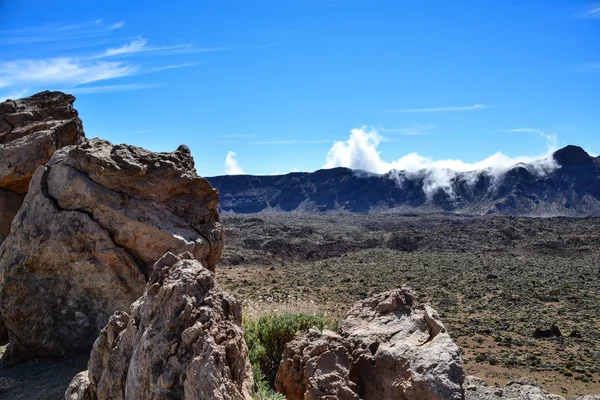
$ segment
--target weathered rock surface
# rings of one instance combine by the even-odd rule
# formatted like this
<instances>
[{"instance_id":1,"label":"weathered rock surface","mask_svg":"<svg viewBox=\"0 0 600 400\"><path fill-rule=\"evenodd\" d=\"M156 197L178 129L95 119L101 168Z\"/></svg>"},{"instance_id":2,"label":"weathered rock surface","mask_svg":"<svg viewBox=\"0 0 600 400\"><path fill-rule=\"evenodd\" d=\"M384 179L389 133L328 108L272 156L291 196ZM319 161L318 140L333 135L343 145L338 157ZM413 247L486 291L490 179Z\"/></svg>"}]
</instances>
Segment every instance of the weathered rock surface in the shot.
<instances>
[{"instance_id":1,"label":"weathered rock surface","mask_svg":"<svg viewBox=\"0 0 600 400\"><path fill-rule=\"evenodd\" d=\"M459 349L449 336L435 310L419 303L410 289L404 288L379 294L356 303L340 323L340 335L325 331L321 333L315 330L299 334L287 345L277 374L276 389L291 399L337 399L392 400L462 400L464 395L462 385L464 378L463 364Z\"/></svg>"},{"instance_id":2,"label":"weathered rock surface","mask_svg":"<svg viewBox=\"0 0 600 400\"><path fill-rule=\"evenodd\" d=\"M33 174L38 167L44 165L56 150L65 146L80 143L84 137L82 125L77 112L73 107L74 97L60 92L52 92L46 91L24 99L14 101L10 100L0 103L0 244L6 237L10 229L11 222L21 205Z\"/></svg>"},{"instance_id":3,"label":"weathered rock surface","mask_svg":"<svg viewBox=\"0 0 600 400\"><path fill-rule=\"evenodd\" d=\"M95 394L90 386L90 383L87 371L82 371L75 376L69 385L65 393L65 400L96 400Z\"/></svg>"},{"instance_id":4,"label":"weathered rock surface","mask_svg":"<svg viewBox=\"0 0 600 400\"><path fill-rule=\"evenodd\" d=\"M508 382L504 388L487 386L484 380L473 376L467 376L464 384L465 392L465 400L496 400L500 399L505 400L565 400L563 397L547 393L540 388L532 378L522 378L518 380Z\"/></svg>"},{"instance_id":5,"label":"weathered rock surface","mask_svg":"<svg viewBox=\"0 0 600 400\"><path fill-rule=\"evenodd\" d=\"M241 303L223 291L215 282L213 273L205 268L189 254L178 256L168 253L154 265L152 274L143 294L132 306L130 315L120 311L114 314L95 342L88 365L89 387L98 399L148 399L250 399L253 381L241 324ZM72 384L73 390L69 393L77 393L78 381L77 376ZM67 399L82 399L78 397L69 397L67 392ZM87 383L82 379L83 388Z\"/></svg>"},{"instance_id":6,"label":"weathered rock surface","mask_svg":"<svg viewBox=\"0 0 600 400\"><path fill-rule=\"evenodd\" d=\"M329 399L350 400L359 399L357 386L349 378L352 365L352 350L349 342L335 333L327 330L320 332L314 328L308 331L296 334L293 340L286 345L275 383L275 389L286 396L287 400L298 400Z\"/></svg>"},{"instance_id":7,"label":"weathered rock surface","mask_svg":"<svg viewBox=\"0 0 600 400\"><path fill-rule=\"evenodd\" d=\"M142 294L148 268L167 251L180 252L189 251L209 269L214 269L223 247L222 229L217 211L218 193L206 180L196 175L189 149L183 145L172 153L154 153L128 145L114 145L102 140L96 139L58 150L47 164L35 172L23 205L13 220L13 229L0 248L0 309L9 333L10 344L5 357L16 360L38 355L61 355L87 351L113 312L128 309L130 304Z\"/></svg>"},{"instance_id":8,"label":"weathered rock surface","mask_svg":"<svg viewBox=\"0 0 600 400\"><path fill-rule=\"evenodd\" d=\"M340 323L340 332L350 343L353 349L353 365L350 378L360 387L360 397L365 400L375 399L422 400L459 400L463 398L462 384L464 379L463 363L458 346L452 340L446 331L437 312L428 306L420 304L411 290L404 288L379 294L356 303Z\"/></svg>"}]
</instances>

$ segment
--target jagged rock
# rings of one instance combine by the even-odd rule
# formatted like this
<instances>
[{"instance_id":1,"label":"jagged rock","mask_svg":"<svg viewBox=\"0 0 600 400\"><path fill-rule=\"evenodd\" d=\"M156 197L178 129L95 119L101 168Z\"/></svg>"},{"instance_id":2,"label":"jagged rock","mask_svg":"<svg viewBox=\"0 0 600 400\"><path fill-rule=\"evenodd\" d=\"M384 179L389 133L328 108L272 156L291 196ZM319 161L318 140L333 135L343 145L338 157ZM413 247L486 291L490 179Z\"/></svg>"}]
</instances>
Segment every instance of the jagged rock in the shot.
<instances>
[{"instance_id":1,"label":"jagged rock","mask_svg":"<svg viewBox=\"0 0 600 400\"><path fill-rule=\"evenodd\" d=\"M286 345L281 363L279 367L275 383L275 389L286 396L287 400L300 400L327 399L350 400L359 399L357 386L349 379L352 362L352 350L349 342L335 333L327 330L320 332L316 329L311 330L296 334L293 340Z\"/></svg>"},{"instance_id":2,"label":"jagged rock","mask_svg":"<svg viewBox=\"0 0 600 400\"><path fill-rule=\"evenodd\" d=\"M188 253L178 256L168 253L154 265L152 274L143 294L131 307L131 315L121 312L114 314L95 342L88 365L89 386L98 399L128 400L141 399L221 399L225 400L250 399L253 381L241 324L241 303L226 293L215 283L214 275ZM76 380L71 385L78 386Z\"/></svg>"},{"instance_id":3,"label":"jagged rock","mask_svg":"<svg viewBox=\"0 0 600 400\"><path fill-rule=\"evenodd\" d=\"M577 396L572 399L574 400L600 400L600 394L590 394L592 395Z\"/></svg>"},{"instance_id":4,"label":"jagged rock","mask_svg":"<svg viewBox=\"0 0 600 400\"><path fill-rule=\"evenodd\" d=\"M484 380L473 376L469 376L465 378L464 386L465 390L465 400L521 400L525 399L532 400L565 400L563 397L547 393L541 389L533 379L529 378L521 378L517 380L508 382L504 388L496 387L491 387L486 384Z\"/></svg>"},{"instance_id":5,"label":"jagged rock","mask_svg":"<svg viewBox=\"0 0 600 400\"><path fill-rule=\"evenodd\" d=\"M340 331L342 336L349 340L353 349L353 365L350 378L360 387L360 397L365 400L397 399L402 400L458 400L463 398L462 384L464 379L463 363L458 346L454 343L446 331L437 312L427 305L420 305L411 289L403 288L379 294L355 304L340 323Z\"/></svg>"},{"instance_id":6,"label":"jagged rock","mask_svg":"<svg viewBox=\"0 0 600 400\"><path fill-rule=\"evenodd\" d=\"M90 386L90 383L87 371L84 371L77 374L73 379L69 385L65 393L65 400L96 400L95 394Z\"/></svg>"},{"instance_id":7,"label":"jagged rock","mask_svg":"<svg viewBox=\"0 0 600 400\"><path fill-rule=\"evenodd\" d=\"M84 137L82 125L77 112L73 107L74 97L60 92L52 92L46 91L24 99L14 101L10 100L0 103L0 244L6 237L10 229L11 222L21 205L33 174L38 167L45 164L56 150L65 146L76 144L82 141Z\"/></svg>"},{"instance_id":8,"label":"jagged rock","mask_svg":"<svg viewBox=\"0 0 600 400\"><path fill-rule=\"evenodd\" d=\"M5 357L17 360L39 355L62 355L87 351L112 313L118 310L127 310L130 304L142 294L149 267L167 251L181 252L189 251L209 269L213 269L221 254L223 243L222 229L217 211L218 193L206 180L196 175L189 149L183 145L171 153L154 153L128 145L114 145L102 140L96 139L58 150L47 164L35 172L23 205L13 220L13 229L0 248L0 310L8 328L10 344Z\"/></svg>"}]
</instances>

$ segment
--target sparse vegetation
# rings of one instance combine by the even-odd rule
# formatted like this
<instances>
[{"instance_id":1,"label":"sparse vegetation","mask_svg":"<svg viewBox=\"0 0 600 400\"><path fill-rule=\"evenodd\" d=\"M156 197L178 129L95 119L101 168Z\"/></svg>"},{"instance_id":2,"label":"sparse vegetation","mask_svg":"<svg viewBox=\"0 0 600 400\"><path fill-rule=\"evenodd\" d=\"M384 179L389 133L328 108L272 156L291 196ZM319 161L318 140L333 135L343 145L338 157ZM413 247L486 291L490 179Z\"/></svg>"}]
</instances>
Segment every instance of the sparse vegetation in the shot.
<instances>
[{"instance_id":1,"label":"sparse vegetation","mask_svg":"<svg viewBox=\"0 0 600 400\"><path fill-rule=\"evenodd\" d=\"M255 399L270 399L277 400L285 397L273 391L273 386L281 358L286 344L291 341L293 337L297 332L314 327L321 329L337 329L337 320L322 314L318 315L302 314L280 314L264 315L257 318L244 318L245 337L248 347L250 360L255 382Z\"/></svg>"},{"instance_id":2,"label":"sparse vegetation","mask_svg":"<svg viewBox=\"0 0 600 400\"><path fill-rule=\"evenodd\" d=\"M345 214L262 214L249 216L224 216L226 240L223 263L217 269L220 284L237 297L246 300L251 311L257 307L294 313L298 303L340 318L354 302L367 296L404 285L412 286L424 302L428 302L440 312L451 335L463 351L467 372L489 379L489 384L502 383L520 376L531 376L545 383L548 390L565 395L600 392L600 366L600 247L599 218L561 218L470 217L457 215ZM536 330L549 329L554 323L562 333L537 338ZM288 246L272 246L272 239L286 240ZM581 366L580 371L568 369L569 363ZM410 248L405 243L419 243Z\"/></svg>"}]
</instances>

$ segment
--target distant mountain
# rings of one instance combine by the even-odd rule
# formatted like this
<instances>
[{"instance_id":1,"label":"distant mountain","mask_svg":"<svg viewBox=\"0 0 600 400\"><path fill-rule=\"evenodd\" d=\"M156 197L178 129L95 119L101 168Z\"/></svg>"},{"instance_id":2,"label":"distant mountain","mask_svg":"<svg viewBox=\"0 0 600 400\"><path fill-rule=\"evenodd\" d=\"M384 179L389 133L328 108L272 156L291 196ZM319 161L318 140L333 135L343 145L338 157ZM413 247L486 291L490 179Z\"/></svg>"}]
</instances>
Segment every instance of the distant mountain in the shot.
<instances>
[{"instance_id":1,"label":"distant mountain","mask_svg":"<svg viewBox=\"0 0 600 400\"><path fill-rule=\"evenodd\" d=\"M592 157L579 146L568 146L555 152L550 159L528 164L518 164L500 174L490 170L485 170L457 173L445 170L432 171L424 170L414 173L394 170L384 174L375 174L364 171L345 168L324 169L311 173L293 173L276 176L231 175L207 178L221 193L220 209L224 212L251 213L274 211L325 212L329 211L366 212L383 212L391 210L410 212L450 212L475 214L526 215L570 215L575 216L600 215L600 157Z\"/></svg>"}]
</instances>

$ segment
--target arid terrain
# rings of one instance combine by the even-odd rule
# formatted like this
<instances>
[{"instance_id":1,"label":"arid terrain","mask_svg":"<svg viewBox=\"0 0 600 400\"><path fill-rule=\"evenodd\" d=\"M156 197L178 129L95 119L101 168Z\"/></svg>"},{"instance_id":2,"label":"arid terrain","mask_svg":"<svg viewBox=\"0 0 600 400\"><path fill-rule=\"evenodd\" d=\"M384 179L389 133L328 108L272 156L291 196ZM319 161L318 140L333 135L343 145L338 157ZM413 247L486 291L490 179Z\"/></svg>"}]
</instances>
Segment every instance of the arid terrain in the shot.
<instances>
[{"instance_id":1,"label":"arid terrain","mask_svg":"<svg viewBox=\"0 0 600 400\"><path fill-rule=\"evenodd\" d=\"M536 379L545 389L568 398L574 394L600 393L600 218L549 218L471 217L453 215L379 214L280 214L225 215L226 244L222 261L217 271L221 284L237 297L247 300L246 312L319 311L341 316L357 299L403 285L410 285L440 312L451 335L463 350L467 372L485 378L489 384L501 384L520 376L530 376Z\"/></svg>"}]
</instances>

